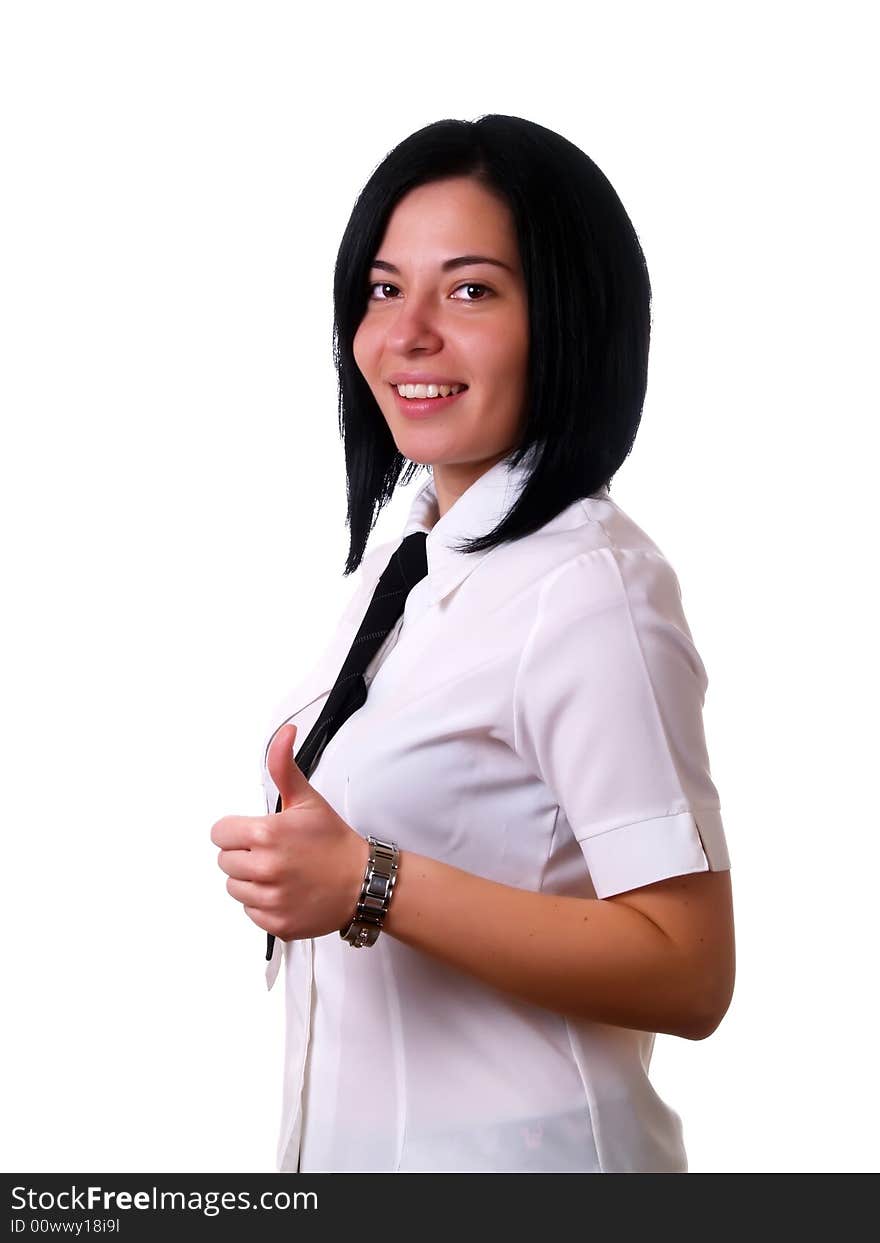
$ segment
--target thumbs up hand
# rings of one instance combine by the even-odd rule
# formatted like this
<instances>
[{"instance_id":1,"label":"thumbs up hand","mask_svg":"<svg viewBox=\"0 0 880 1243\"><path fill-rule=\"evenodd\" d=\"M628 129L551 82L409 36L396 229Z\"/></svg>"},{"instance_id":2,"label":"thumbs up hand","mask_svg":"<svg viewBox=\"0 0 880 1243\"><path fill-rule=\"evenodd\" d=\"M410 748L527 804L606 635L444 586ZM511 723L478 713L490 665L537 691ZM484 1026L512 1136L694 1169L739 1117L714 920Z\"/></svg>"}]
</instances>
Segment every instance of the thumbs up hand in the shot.
<instances>
[{"instance_id":1,"label":"thumbs up hand","mask_svg":"<svg viewBox=\"0 0 880 1243\"><path fill-rule=\"evenodd\" d=\"M282 811L262 817L226 816L214 824L210 839L219 848L218 865L228 876L226 887L231 896L241 902L248 917L261 928L284 941L325 935L346 926L355 913L369 853L368 842L350 827L311 785L292 757L296 726L287 723L276 732L267 755L267 768L282 798Z\"/></svg>"}]
</instances>

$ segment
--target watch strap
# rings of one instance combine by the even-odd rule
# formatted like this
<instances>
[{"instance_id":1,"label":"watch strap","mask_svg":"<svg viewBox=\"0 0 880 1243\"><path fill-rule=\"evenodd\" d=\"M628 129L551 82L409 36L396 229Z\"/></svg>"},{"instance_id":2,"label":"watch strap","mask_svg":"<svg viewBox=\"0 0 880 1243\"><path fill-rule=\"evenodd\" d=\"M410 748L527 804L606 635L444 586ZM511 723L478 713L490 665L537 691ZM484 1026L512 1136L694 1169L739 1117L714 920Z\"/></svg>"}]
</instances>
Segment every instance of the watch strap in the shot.
<instances>
[{"instance_id":1,"label":"watch strap","mask_svg":"<svg viewBox=\"0 0 880 1243\"><path fill-rule=\"evenodd\" d=\"M399 852L397 844L368 836L370 850L360 895L354 916L348 925L340 931L339 936L355 948L373 946L382 930L397 878L399 862Z\"/></svg>"}]
</instances>

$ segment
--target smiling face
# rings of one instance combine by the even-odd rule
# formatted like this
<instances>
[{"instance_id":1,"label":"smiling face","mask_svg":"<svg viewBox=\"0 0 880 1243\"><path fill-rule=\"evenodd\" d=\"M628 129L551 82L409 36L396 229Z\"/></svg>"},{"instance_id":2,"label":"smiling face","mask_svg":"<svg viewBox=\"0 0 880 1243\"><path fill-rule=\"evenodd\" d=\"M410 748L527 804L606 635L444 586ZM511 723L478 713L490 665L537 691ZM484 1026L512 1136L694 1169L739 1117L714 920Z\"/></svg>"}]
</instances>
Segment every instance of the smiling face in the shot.
<instances>
[{"instance_id":1,"label":"smiling face","mask_svg":"<svg viewBox=\"0 0 880 1243\"><path fill-rule=\"evenodd\" d=\"M441 516L465 489L518 444L524 423L529 339L527 297L512 216L506 204L471 177L455 177L417 186L398 202L389 220L369 274L368 302L353 342L355 360L370 387L401 454L412 461L432 465ZM391 382L396 379L429 382L439 380L467 386L458 396L408 402Z\"/></svg>"}]
</instances>

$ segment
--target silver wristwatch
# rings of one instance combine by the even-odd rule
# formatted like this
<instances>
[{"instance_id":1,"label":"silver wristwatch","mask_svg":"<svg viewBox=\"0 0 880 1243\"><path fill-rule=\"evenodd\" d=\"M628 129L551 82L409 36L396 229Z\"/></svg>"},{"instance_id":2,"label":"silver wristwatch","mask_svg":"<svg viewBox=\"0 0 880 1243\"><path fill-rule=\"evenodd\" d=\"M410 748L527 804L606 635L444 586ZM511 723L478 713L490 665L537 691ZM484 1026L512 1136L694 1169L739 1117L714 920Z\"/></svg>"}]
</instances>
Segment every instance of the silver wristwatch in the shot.
<instances>
[{"instance_id":1,"label":"silver wristwatch","mask_svg":"<svg viewBox=\"0 0 880 1243\"><path fill-rule=\"evenodd\" d=\"M376 942L383 926L398 873L399 851L395 843L382 841L369 835L368 840L370 851L358 904L352 921L338 934L354 948L371 946Z\"/></svg>"}]
</instances>

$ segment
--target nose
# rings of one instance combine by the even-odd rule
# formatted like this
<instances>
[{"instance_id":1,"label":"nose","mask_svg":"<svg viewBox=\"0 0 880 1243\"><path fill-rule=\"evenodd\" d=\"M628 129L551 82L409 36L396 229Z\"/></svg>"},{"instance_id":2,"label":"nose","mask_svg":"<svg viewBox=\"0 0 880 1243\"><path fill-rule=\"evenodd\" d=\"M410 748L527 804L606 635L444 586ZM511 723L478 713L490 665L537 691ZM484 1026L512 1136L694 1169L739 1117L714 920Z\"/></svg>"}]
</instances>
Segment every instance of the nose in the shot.
<instances>
[{"instance_id":1,"label":"nose","mask_svg":"<svg viewBox=\"0 0 880 1243\"><path fill-rule=\"evenodd\" d=\"M420 296L410 293L389 320L387 343L390 348L404 354L418 348L427 348L436 349L442 342L437 307L430 294L426 293Z\"/></svg>"}]
</instances>

